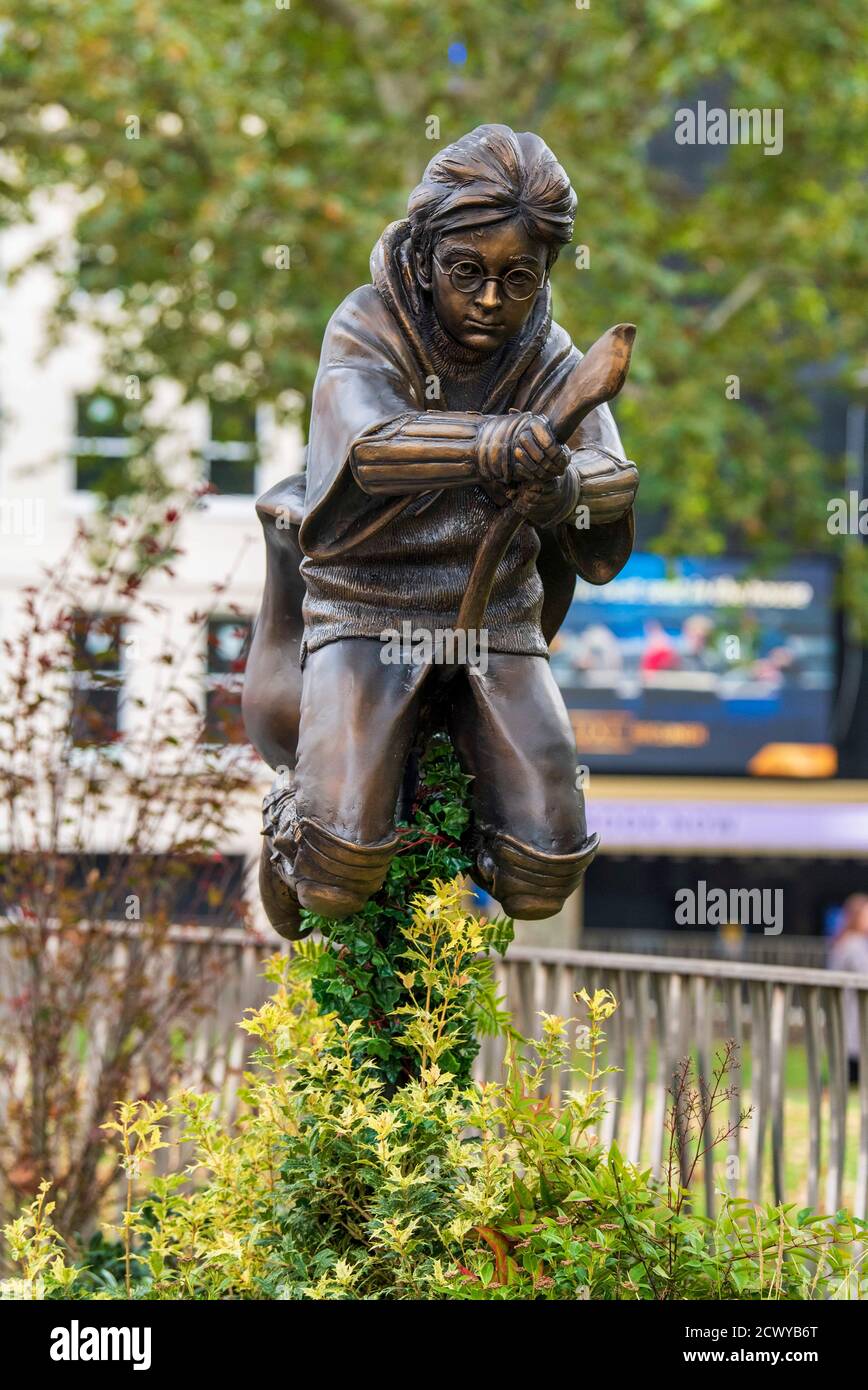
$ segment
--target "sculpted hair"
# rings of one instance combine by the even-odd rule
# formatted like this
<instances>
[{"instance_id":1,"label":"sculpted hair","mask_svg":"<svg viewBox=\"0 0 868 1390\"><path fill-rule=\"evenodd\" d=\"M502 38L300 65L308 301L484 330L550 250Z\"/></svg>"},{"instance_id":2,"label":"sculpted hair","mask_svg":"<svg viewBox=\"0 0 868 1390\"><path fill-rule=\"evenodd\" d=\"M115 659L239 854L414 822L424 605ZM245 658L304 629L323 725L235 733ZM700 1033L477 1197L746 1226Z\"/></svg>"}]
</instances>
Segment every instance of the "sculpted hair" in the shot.
<instances>
[{"instance_id":1,"label":"sculpted hair","mask_svg":"<svg viewBox=\"0 0 868 1390\"><path fill-rule=\"evenodd\" d=\"M505 125L481 125L433 157L407 203L413 249L428 269L433 248L442 236L468 226L483 226L519 215L529 235L549 247L548 266L554 262L562 246L571 241L577 197L564 170L543 140L532 132L516 133Z\"/></svg>"}]
</instances>

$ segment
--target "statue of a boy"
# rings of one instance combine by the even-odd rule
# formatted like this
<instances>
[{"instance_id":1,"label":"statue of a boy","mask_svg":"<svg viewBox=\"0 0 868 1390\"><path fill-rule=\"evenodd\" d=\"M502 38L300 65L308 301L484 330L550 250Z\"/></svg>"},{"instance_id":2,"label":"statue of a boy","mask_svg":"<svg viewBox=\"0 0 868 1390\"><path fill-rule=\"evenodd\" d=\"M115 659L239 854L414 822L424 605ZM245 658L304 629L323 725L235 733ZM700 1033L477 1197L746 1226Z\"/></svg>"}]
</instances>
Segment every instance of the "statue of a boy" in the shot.
<instances>
[{"instance_id":1,"label":"statue of a boy","mask_svg":"<svg viewBox=\"0 0 868 1390\"><path fill-rule=\"evenodd\" d=\"M637 471L626 459L606 401L626 374L633 329L619 329L615 369L607 357L576 411L577 376L590 366L551 317L549 272L562 247L571 240L576 197L564 171L540 137L488 124L434 156L409 200L408 217L387 227L371 255L372 282L350 293L328 323L313 399L306 479L288 478L258 503L268 550L268 580L247 667L243 708L249 734L267 761L285 774L266 801L260 887L268 916L281 935L300 936L300 907L334 919L353 913L380 887L396 849L395 810L422 710L436 693L460 763L472 777L476 878L515 918L552 916L578 885L598 843L587 834L570 722L547 660L548 645L566 614L577 575L603 584L620 570L631 551ZM440 633L458 628L462 603L481 619L488 660L462 666L447 685L433 662L383 660L386 632Z\"/></svg>"}]
</instances>

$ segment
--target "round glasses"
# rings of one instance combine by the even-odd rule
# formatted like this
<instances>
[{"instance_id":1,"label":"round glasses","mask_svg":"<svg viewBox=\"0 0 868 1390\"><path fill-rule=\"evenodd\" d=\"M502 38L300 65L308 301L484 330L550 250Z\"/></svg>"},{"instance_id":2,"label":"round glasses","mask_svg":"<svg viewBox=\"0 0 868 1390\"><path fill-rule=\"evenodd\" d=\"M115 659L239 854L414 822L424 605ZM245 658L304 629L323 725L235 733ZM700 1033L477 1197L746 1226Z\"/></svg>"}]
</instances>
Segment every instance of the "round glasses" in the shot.
<instances>
[{"instance_id":1,"label":"round glasses","mask_svg":"<svg viewBox=\"0 0 868 1390\"><path fill-rule=\"evenodd\" d=\"M516 267L509 271L503 276L486 276L478 264L467 260L458 261L449 268L445 267L437 257L432 254L432 259L441 271L448 276L454 288L462 294L473 294L485 283L491 280L501 283L507 296L514 301L523 301L528 299L540 289L545 281L529 270Z\"/></svg>"}]
</instances>

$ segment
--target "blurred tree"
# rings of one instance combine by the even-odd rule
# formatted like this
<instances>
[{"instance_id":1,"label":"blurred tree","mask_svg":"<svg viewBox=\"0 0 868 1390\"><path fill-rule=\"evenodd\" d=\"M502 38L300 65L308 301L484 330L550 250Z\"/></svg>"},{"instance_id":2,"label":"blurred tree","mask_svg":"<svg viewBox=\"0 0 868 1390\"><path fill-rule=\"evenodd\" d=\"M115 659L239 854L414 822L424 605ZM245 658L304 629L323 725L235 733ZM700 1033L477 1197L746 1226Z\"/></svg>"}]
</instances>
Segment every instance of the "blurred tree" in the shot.
<instances>
[{"instance_id":1,"label":"blurred tree","mask_svg":"<svg viewBox=\"0 0 868 1390\"><path fill-rule=\"evenodd\" d=\"M819 373L852 393L865 384L863 312L868 274L857 228L866 224L868 189L864 175L868 15L850 0L775 0L736 9L726 0L615 0L527 5L521 0L434 4L418 0L248 0L232 5L176 0L19 0L2 29L0 118L11 154L0 179L0 217L25 217L32 193L66 186L80 196L78 264L70 267L60 242L41 249L63 281L54 326L86 316L105 332L107 379L168 373L192 395L268 398L287 410L310 392L324 323L342 296L367 276L368 251L385 223L403 214L406 196L435 150L480 122L498 120L543 134L574 179L580 199L576 238L587 254L564 253L554 275L556 314L583 347L614 320L635 320L640 327L635 367L618 412L630 450L642 465L644 515L660 513L663 548L714 553L732 544L772 558L790 549L827 547L827 500L844 492L844 472L810 445L810 390ZM675 111L702 100L713 106L781 109L784 148L774 156L758 145L677 145ZM868 611L865 546L845 545L852 607Z\"/></svg>"}]
</instances>

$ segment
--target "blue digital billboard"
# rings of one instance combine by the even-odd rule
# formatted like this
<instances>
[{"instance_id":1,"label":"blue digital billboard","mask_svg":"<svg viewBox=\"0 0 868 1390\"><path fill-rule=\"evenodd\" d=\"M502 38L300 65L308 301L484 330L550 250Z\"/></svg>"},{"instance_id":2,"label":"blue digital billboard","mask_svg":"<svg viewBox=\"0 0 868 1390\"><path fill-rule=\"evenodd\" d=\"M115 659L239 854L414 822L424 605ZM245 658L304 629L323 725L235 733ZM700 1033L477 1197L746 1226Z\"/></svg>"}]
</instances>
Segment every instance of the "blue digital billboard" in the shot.
<instances>
[{"instance_id":1,"label":"blue digital billboard","mask_svg":"<svg viewBox=\"0 0 868 1390\"><path fill-rule=\"evenodd\" d=\"M821 559L804 559L762 574L748 562L729 558L668 560L646 553L636 553L615 580L601 588L579 580L571 608L552 648L552 669L565 697L575 731L579 763L601 772L741 774L806 777L831 776L837 770L831 727L837 664L832 565Z\"/></svg>"}]
</instances>

